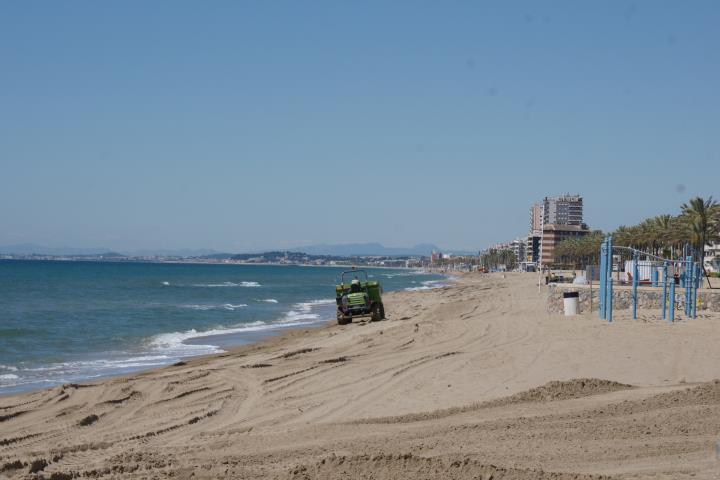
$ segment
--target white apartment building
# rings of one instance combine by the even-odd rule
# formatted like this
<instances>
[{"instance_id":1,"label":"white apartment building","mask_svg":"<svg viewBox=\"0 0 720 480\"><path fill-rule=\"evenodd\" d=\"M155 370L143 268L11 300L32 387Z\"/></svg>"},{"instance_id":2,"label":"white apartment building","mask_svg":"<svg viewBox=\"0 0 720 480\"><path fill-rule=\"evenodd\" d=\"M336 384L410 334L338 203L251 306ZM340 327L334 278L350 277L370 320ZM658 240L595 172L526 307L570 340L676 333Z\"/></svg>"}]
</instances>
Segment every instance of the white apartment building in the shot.
<instances>
[{"instance_id":1,"label":"white apartment building","mask_svg":"<svg viewBox=\"0 0 720 480\"><path fill-rule=\"evenodd\" d=\"M566 195L551 197L545 197L543 202L544 208L544 216L543 223L546 225L550 224L555 225L570 225L581 226L583 223L583 196L566 194Z\"/></svg>"}]
</instances>

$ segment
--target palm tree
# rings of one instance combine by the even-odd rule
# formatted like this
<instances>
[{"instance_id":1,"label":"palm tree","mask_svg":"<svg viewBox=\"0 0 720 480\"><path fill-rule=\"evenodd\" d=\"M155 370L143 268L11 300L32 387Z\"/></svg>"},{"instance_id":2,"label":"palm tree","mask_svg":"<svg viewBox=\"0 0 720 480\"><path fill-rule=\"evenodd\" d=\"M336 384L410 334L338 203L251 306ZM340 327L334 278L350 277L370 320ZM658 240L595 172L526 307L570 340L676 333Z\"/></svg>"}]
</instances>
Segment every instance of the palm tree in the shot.
<instances>
[{"instance_id":1,"label":"palm tree","mask_svg":"<svg viewBox=\"0 0 720 480\"><path fill-rule=\"evenodd\" d=\"M697 248L701 267L704 269L704 248L706 244L717 239L719 232L719 225L717 221L717 211L719 207L718 203L710 197L706 200L701 197L696 197L691 199L688 203L683 204L681 208L683 216L686 218L693 245Z\"/></svg>"},{"instance_id":2,"label":"palm tree","mask_svg":"<svg viewBox=\"0 0 720 480\"><path fill-rule=\"evenodd\" d=\"M660 243L660 237L655 220L653 219L645 219L639 226L639 243L641 246L649 249L651 253L656 254Z\"/></svg>"},{"instance_id":3,"label":"palm tree","mask_svg":"<svg viewBox=\"0 0 720 480\"><path fill-rule=\"evenodd\" d=\"M629 228L621 224L613 233L613 240L614 244L619 245L628 246L631 242L631 232Z\"/></svg>"},{"instance_id":4,"label":"palm tree","mask_svg":"<svg viewBox=\"0 0 720 480\"><path fill-rule=\"evenodd\" d=\"M673 218L670 214L665 214L654 217L652 221L653 221L660 245L662 249L661 251L657 252L665 256L670 256L673 242L672 235L673 237Z\"/></svg>"},{"instance_id":5,"label":"palm tree","mask_svg":"<svg viewBox=\"0 0 720 480\"><path fill-rule=\"evenodd\" d=\"M679 256L683 246L688 243L692 243L692 235L691 228L689 227L687 218L684 214L671 218L671 230L668 241L671 246L671 249L675 257Z\"/></svg>"},{"instance_id":6,"label":"palm tree","mask_svg":"<svg viewBox=\"0 0 720 480\"><path fill-rule=\"evenodd\" d=\"M599 255L600 247L604 239L604 235L601 230L596 230L589 234L581 237L574 237L568 238L560 242L555 249L555 255L562 263L569 264L573 264L577 269L582 267L599 261Z\"/></svg>"}]
</instances>

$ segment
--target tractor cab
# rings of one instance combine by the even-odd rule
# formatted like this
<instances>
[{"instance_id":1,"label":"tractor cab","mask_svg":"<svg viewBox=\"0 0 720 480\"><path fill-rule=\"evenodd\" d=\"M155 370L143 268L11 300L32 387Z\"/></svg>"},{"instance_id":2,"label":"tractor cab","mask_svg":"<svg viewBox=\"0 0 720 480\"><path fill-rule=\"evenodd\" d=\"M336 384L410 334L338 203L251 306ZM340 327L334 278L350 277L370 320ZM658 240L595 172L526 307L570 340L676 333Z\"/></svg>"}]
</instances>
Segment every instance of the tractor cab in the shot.
<instances>
[{"instance_id":1,"label":"tractor cab","mask_svg":"<svg viewBox=\"0 0 720 480\"><path fill-rule=\"evenodd\" d=\"M342 272L340 285L336 285L337 318L338 324L343 325L352 322L353 317L370 317L372 321L378 321L385 318L384 307L381 296L382 289L378 281L369 281L366 270L352 269L354 270Z\"/></svg>"}]
</instances>

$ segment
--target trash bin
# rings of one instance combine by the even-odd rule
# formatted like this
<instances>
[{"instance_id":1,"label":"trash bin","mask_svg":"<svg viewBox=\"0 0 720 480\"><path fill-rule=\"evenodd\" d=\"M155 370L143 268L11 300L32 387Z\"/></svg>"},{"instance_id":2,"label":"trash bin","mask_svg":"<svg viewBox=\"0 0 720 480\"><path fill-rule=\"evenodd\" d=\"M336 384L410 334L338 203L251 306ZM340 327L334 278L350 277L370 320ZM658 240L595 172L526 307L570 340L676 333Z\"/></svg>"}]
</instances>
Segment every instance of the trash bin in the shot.
<instances>
[{"instance_id":1,"label":"trash bin","mask_svg":"<svg viewBox=\"0 0 720 480\"><path fill-rule=\"evenodd\" d=\"M564 315L569 316L578 315L579 297L579 292L563 292L564 306Z\"/></svg>"}]
</instances>

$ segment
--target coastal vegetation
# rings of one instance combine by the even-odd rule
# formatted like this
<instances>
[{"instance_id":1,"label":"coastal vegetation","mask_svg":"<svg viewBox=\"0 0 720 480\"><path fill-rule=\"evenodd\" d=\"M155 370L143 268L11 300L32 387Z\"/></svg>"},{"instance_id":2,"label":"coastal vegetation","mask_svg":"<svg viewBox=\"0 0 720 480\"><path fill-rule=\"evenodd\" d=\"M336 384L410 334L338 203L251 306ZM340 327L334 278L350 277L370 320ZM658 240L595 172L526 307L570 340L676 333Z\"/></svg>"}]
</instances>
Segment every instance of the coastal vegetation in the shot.
<instances>
[{"instance_id":1,"label":"coastal vegetation","mask_svg":"<svg viewBox=\"0 0 720 480\"><path fill-rule=\"evenodd\" d=\"M575 237L566 239L559 243L555 250L556 262L569 265L579 266L599 263L600 247L605 235L601 230L595 230L589 234L581 237Z\"/></svg>"},{"instance_id":2,"label":"coastal vegetation","mask_svg":"<svg viewBox=\"0 0 720 480\"><path fill-rule=\"evenodd\" d=\"M611 233L614 245L632 247L664 258L675 258L681 255L683 247L687 244L693 247L695 259L702 263L705 255L704 246L720 240L720 204L711 197L707 198L696 197L681 205L679 215L666 214L646 219L634 226L621 226ZM557 259L563 263L571 263L580 266L598 262L600 245L606 234L598 230L584 237L567 239L557 245L555 254Z\"/></svg>"},{"instance_id":3,"label":"coastal vegetation","mask_svg":"<svg viewBox=\"0 0 720 480\"><path fill-rule=\"evenodd\" d=\"M481 254L479 260L479 264L488 271L497 270L500 266L504 266L506 270L513 270L517 265L517 259L515 254L512 250L491 248Z\"/></svg>"}]
</instances>

